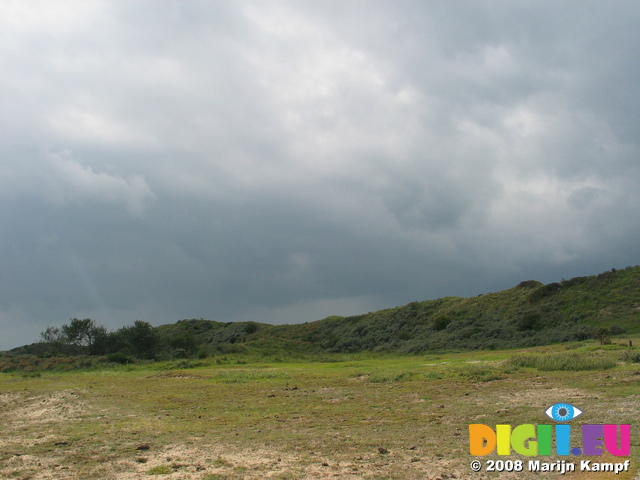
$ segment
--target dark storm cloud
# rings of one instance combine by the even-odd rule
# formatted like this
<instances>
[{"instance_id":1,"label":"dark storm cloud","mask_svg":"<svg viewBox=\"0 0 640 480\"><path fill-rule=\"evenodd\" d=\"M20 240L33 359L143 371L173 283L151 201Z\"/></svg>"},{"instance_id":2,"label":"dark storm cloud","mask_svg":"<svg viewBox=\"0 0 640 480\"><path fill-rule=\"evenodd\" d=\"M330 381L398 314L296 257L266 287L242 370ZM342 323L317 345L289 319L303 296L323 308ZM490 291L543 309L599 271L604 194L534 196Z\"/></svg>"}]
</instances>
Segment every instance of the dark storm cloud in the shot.
<instances>
[{"instance_id":1,"label":"dark storm cloud","mask_svg":"<svg viewBox=\"0 0 640 480\"><path fill-rule=\"evenodd\" d=\"M113 329L138 319L160 324L188 317L279 322L311 321L332 314L351 314L444 295L470 295L505 288L530 277L546 281L638 264L639 151L638 147L640 7L628 2L355 2L69 2L63 7L45 2L0 5L0 229L0 321L4 334L0 349L36 340L40 331L74 317L90 316Z\"/></svg>"}]
</instances>

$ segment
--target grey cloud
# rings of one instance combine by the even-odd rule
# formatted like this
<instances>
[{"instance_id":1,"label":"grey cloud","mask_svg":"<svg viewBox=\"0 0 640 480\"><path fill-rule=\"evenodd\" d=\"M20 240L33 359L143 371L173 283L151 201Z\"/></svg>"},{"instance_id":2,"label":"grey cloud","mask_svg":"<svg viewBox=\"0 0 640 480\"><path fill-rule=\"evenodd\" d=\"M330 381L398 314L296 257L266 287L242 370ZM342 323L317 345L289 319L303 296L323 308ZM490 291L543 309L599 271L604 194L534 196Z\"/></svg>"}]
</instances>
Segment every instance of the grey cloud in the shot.
<instances>
[{"instance_id":1,"label":"grey cloud","mask_svg":"<svg viewBox=\"0 0 640 480\"><path fill-rule=\"evenodd\" d=\"M638 7L627 3L489 2L402 3L374 2L113 2L107 0L51 10L47 3L6 5L0 19L0 107L0 276L0 325L9 332L0 349L35 340L40 330L74 316L92 316L113 328L141 319L159 324L190 316L231 320L306 321L332 314L350 314L445 295L471 295L507 287L529 277L549 281L638 263L638 144L635 134L638 127Z\"/></svg>"},{"instance_id":2,"label":"grey cloud","mask_svg":"<svg viewBox=\"0 0 640 480\"><path fill-rule=\"evenodd\" d=\"M91 167L82 165L79 161L74 158L71 152L51 153L46 161L50 168L45 170L49 183L50 195L54 201L62 202L73 201L86 202L95 201L120 204L121 202L128 212L136 216L141 216L146 208L153 200L155 196L142 175L130 175L123 177L102 172L95 172Z\"/></svg>"},{"instance_id":3,"label":"grey cloud","mask_svg":"<svg viewBox=\"0 0 640 480\"><path fill-rule=\"evenodd\" d=\"M582 209L586 208L591 204L598 199L598 198L602 193L601 189L593 187L585 186L587 187L582 187L574 191L569 195L567 199L567 203L571 206L578 209Z\"/></svg>"}]
</instances>

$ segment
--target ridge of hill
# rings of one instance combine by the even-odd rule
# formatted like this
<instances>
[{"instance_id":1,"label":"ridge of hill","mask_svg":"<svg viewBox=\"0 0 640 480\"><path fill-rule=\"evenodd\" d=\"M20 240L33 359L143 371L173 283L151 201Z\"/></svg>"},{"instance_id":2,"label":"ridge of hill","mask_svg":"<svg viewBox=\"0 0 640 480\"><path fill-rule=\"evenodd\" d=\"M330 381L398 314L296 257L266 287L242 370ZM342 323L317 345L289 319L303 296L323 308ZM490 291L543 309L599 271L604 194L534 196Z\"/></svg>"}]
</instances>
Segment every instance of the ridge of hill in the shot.
<instances>
[{"instance_id":1,"label":"ridge of hill","mask_svg":"<svg viewBox=\"0 0 640 480\"><path fill-rule=\"evenodd\" d=\"M604 329L605 335L640 334L640 265L547 284L532 280L524 281L507 290L470 297L447 297L419 302L348 317L332 316L317 321L300 324L274 325L255 322L223 322L201 319L188 319L155 327L145 322L136 321L134 325L109 333L103 327L95 326L102 336L101 352L84 342L72 342L61 333L66 328L54 329L58 336L56 342L41 342L11 350L11 354L30 354L39 356L76 355L85 353L120 355L123 361L130 356L140 358L182 358L244 352L281 353L348 353L362 351L409 353L444 350L499 349L527 347L592 338L597 329Z\"/></svg>"},{"instance_id":2,"label":"ridge of hill","mask_svg":"<svg viewBox=\"0 0 640 480\"><path fill-rule=\"evenodd\" d=\"M156 327L162 336L177 338L181 335L193 336L194 343L201 348L221 351L251 349L280 349L309 352L331 352L384 351L406 353L447 349L500 349L532 346L591 338L596 328L604 328L612 335L640 332L640 265L620 270L613 269L597 275L573 278L556 283L543 284L534 280L524 281L510 289L469 298L450 297L411 303L401 306L349 317L331 316L321 320L301 324L273 325L254 322L224 323L193 319Z\"/></svg>"}]
</instances>

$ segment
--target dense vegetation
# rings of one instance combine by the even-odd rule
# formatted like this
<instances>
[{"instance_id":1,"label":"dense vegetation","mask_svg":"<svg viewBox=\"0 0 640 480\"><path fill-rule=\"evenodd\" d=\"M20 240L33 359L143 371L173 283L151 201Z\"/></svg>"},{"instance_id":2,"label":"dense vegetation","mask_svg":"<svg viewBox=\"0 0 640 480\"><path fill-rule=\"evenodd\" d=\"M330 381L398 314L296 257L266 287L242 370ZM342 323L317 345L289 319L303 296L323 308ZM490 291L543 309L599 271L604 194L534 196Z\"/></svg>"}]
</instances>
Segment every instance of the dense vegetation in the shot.
<instances>
[{"instance_id":1,"label":"dense vegetation","mask_svg":"<svg viewBox=\"0 0 640 480\"><path fill-rule=\"evenodd\" d=\"M302 326L275 327L271 330L285 337L317 345L322 350L337 352L351 352L363 350L377 350L416 353L430 350L493 349L525 347L584 339L594 337L606 344L610 335L639 332L640 325L640 267L631 267L624 270L613 270L594 276L575 278L545 285L535 281L525 281L510 289L495 293L469 298L448 297L432 301L416 302L403 306L362 315L343 318L334 317Z\"/></svg>"},{"instance_id":2,"label":"dense vegetation","mask_svg":"<svg viewBox=\"0 0 640 480\"><path fill-rule=\"evenodd\" d=\"M611 335L640 333L640 266L619 270L611 270L595 276L579 277L545 285L534 280L524 281L511 289L470 298L449 297L421 302L412 302L407 305L350 317L335 316L314 322L291 325L270 325L253 322L225 323L201 319L181 320L174 324L155 327L148 323L140 321L112 332L88 319L73 319L61 328L49 327L42 335L44 341L15 349L4 355L0 370L12 369L6 365L16 363L15 355L31 355L39 365L54 365L69 361L52 359L85 356L83 362L91 365L99 356L102 361L125 363L138 359L158 360L196 358L236 353L286 354L347 353L363 351L409 353L443 350L498 349L525 347L593 338L607 344Z\"/></svg>"}]
</instances>

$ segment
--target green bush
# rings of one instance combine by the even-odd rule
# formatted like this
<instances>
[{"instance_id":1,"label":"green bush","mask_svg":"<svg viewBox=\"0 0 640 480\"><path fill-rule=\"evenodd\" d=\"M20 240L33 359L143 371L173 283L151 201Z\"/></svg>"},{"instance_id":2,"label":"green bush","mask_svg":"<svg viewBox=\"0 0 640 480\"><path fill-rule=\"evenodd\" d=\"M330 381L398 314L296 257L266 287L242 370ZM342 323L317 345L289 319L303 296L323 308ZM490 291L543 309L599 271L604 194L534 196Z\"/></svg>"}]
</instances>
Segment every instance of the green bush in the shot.
<instances>
[{"instance_id":1,"label":"green bush","mask_svg":"<svg viewBox=\"0 0 640 480\"><path fill-rule=\"evenodd\" d=\"M149 475L162 475L169 474L173 473L173 472L172 468L167 465L161 465L152 468L146 473Z\"/></svg>"},{"instance_id":2,"label":"green bush","mask_svg":"<svg viewBox=\"0 0 640 480\"><path fill-rule=\"evenodd\" d=\"M461 372L462 376L470 378L476 381L482 382L486 382L501 379L505 377L495 368L489 365L477 364L470 364L464 366Z\"/></svg>"},{"instance_id":3,"label":"green bush","mask_svg":"<svg viewBox=\"0 0 640 480\"><path fill-rule=\"evenodd\" d=\"M171 356L175 359L186 359L188 356L187 351L183 348L178 348L176 349L175 349L171 352Z\"/></svg>"},{"instance_id":4,"label":"green bush","mask_svg":"<svg viewBox=\"0 0 640 480\"><path fill-rule=\"evenodd\" d=\"M107 355L106 356L107 361L112 363L127 364L132 363L135 361L132 357L125 354L121 352L117 352L115 353L111 353Z\"/></svg>"},{"instance_id":5,"label":"green bush","mask_svg":"<svg viewBox=\"0 0 640 480\"><path fill-rule=\"evenodd\" d=\"M535 288L539 287L543 285L539 281L533 280L526 280L528 281L523 281L518 284L517 287L520 288Z\"/></svg>"},{"instance_id":6,"label":"green bush","mask_svg":"<svg viewBox=\"0 0 640 480\"><path fill-rule=\"evenodd\" d=\"M188 359L180 359L169 363L165 365L165 368L170 370L175 369L189 369L198 367L203 364L200 362L195 362Z\"/></svg>"},{"instance_id":7,"label":"green bush","mask_svg":"<svg viewBox=\"0 0 640 480\"><path fill-rule=\"evenodd\" d=\"M246 335L249 335L255 333L258 329L258 324L255 322L247 322L244 327L244 331Z\"/></svg>"},{"instance_id":8,"label":"green bush","mask_svg":"<svg viewBox=\"0 0 640 480\"><path fill-rule=\"evenodd\" d=\"M448 317L444 316L440 316L433 320L433 329L437 331L439 331L443 330L450 324L452 320Z\"/></svg>"},{"instance_id":9,"label":"green bush","mask_svg":"<svg viewBox=\"0 0 640 480\"><path fill-rule=\"evenodd\" d=\"M521 316L518 320L518 326L517 324L519 330L540 330L543 326L540 313L534 312L530 312Z\"/></svg>"},{"instance_id":10,"label":"green bush","mask_svg":"<svg viewBox=\"0 0 640 480\"><path fill-rule=\"evenodd\" d=\"M640 351L636 350L628 350L623 353L621 360L628 363L640 363Z\"/></svg>"},{"instance_id":11,"label":"green bush","mask_svg":"<svg viewBox=\"0 0 640 480\"><path fill-rule=\"evenodd\" d=\"M535 290L530 294L529 298L531 302L537 302L547 297L551 296L558 291L562 286L558 283L554 282L540 287Z\"/></svg>"}]
</instances>

